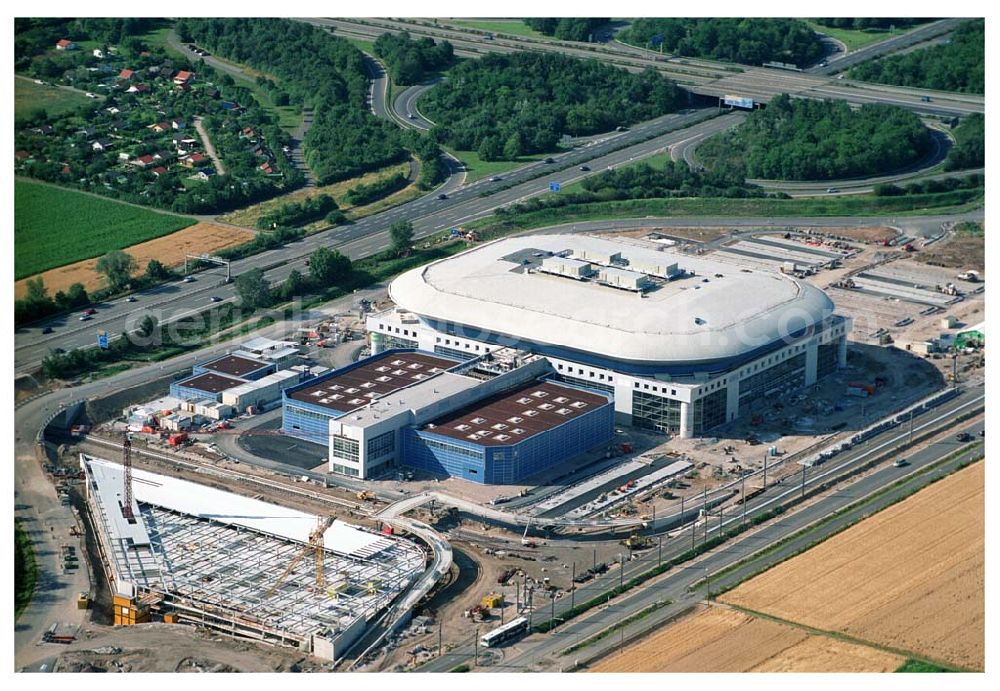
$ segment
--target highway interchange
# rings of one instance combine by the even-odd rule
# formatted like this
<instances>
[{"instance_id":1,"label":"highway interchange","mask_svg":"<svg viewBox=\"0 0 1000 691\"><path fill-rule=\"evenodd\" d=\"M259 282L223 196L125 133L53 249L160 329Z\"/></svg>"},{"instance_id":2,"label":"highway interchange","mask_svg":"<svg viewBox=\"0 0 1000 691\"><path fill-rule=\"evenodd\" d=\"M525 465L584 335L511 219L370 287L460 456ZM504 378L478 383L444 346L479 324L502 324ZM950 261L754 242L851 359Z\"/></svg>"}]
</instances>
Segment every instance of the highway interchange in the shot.
<instances>
[{"instance_id":1,"label":"highway interchange","mask_svg":"<svg viewBox=\"0 0 1000 691\"><path fill-rule=\"evenodd\" d=\"M388 245L388 225L400 219L412 220L418 238L490 215L497 208L548 192L549 182L570 183L606 169L666 151L685 161L684 151L710 135L736 124L743 116L738 113L719 115L714 108L699 108L642 123L623 133L612 133L554 157L555 163L534 162L504 175L500 183L483 180L464 186L464 174L452 160L449 181L424 197L343 227L331 228L279 249L232 263L233 275L260 265L271 282L282 281L294 268L304 272L306 256L319 246L336 247L355 260L375 253ZM752 537L710 552L695 568L681 568L622 597L613 607L558 627L553 635L534 635L507 655L501 669L557 669L572 662L553 661L553 655L661 599L674 601L625 631L631 637L689 607L702 596L688 588L706 575L742 559L761 546L772 543L882 487L954 453L956 444L944 441L911 455L908 469L881 468L843 489L827 493L800 510L764 525ZM638 55L633 48L610 43L595 54L591 46L555 49L571 54L584 54L634 69L671 65L676 79L685 74L689 88L707 96L738 92L764 100L785 90L804 97L845 98L855 103L874 102L897 103L926 115L960 115L984 111L983 98L934 93L931 101L920 100L929 92L833 80L826 76L860 59L857 52L831 62L827 68L798 73L747 67L739 73L721 71L719 64L693 60L677 65ZM101 305L93 321L76 322L76 315L67 315L19 330L15 337L15 371L30 372L53 347L67 349L92 345L99 329L114 334L132 330L144 314L155 310L165 322L205 310L211 297L233 300L233 286L224 284L219 269L200 273L194 282L166 284L137 294L138 302ZM69 402L146 381L167 371L181 369L227 348L223 343L172 359L168 365L148 365L74 388L58 390L18 406L16 447L19 471L23 460L33 458L33 436L50 414ZM884 223L886 218L704 218L636 219L569 224L557 229L564 232L654 226L838 226ZM427 129L433 125L419 112L417 100L432 84L401 90L389 104L384 70L374 58L369 62L373 81L371 104L374 113L407 128ZM897 220L913 232L931 234L945 222L984 216L981 210L956 216L910 217ZM467 644L422 667L420 671L445 671L473 658L473 648ZM936 24L921 35L906 34L871 47L872 53L896 49L950 29ZM959 397L928 416L945 416L982 395L980 385L972 385ZM822 184L853 192L867 191L875 183L906 179L906 173L877 180ZM466 36L454 40L458 54L481 55L484 41ZM578 590L577 602L614 585L609 575ZM683 534L665 543L664 559L679 553L688 545ZM31 621L44 622L51 612L47 602L32 603ZM877 443L900 439L899 431L889 432L850 452L852 456ZM650 568L649 557L626 564L625 578ZM485 49L522 50L514 41L493 41ZM16 648L27 647L35 630L19 633ZM412 33L442 36L444 31L406 26ZM310 21L344 30L344 21L315 19ZM362 294L343 298L336 307L351 306ZM372 38L359 24L349 21L351 31ZM286 325L279 323L261 333L278 335ZM847 521L847 517L823 526L828 533ZM590 650L614 646L617 635ZM378 20L378 34L393 24ZM565 600L555 604L555 614L569 605ZM56 329L50 336L40 333L45 325ZM978 433L982 422L968 428ZM537 617L546 619L548 608Z\"/></svg>"}]
</instances>

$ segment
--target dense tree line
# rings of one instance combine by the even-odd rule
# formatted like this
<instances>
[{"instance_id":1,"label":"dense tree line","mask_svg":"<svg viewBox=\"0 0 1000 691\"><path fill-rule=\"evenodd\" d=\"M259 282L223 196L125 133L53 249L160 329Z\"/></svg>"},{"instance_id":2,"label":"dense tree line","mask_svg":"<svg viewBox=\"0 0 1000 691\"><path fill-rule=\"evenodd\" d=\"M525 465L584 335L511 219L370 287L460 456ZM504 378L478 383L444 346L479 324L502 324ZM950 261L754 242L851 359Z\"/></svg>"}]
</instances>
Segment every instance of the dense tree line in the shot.
<instances>
[{"instance_id":1,"label":"dense tree line","mask_svg":"<svg viewBox=\"0 0 1000 691\"><path fill-rule=\"evenodd\" d=\"M425 80L430 73L450 67L455 60L453 46L447 41L436 42L427 36L413 41L408 32L394 33L387 33L378 36L373 45L374 53L386 63L390 77L395 84L404 85L413 85Z\"/></svg>"},{"instance_id":2,"label":"dense tree line","mask_svg":"<svg viewBox=\"0 0 1000 691\"><path fill-rule=\"evenodd\" d=\"M361 183L349 189L345 196L345 201L355 206L361 206L383 198L407 186L408 182L407 176L400 172L388 177L382 178L368 184Z\"/></svg>"},{"instance_id":3,"label":"dense tree line","mask_svg":"<svg viewBox=\"0 0 1000 691\"><path fill-rule=\"evenodd\" d=\"M488 54L478 60L464 62L453 68L448 81L435 87L423 97L422 109L439 124L433 131L438 140L462 151L475 150L486 160L512 160L524 154L553 151L563 134L580 135L602 132L677 110L687 104L687 94L674 83L651 69L635 74L591 60L582 60L551 54L520 52L513 54Z\"/></svg>"},{"instance_id":4,"label":"dense tree line","mask_svg":"<svg viewBox=\"0 0 1000 691\"><path fill-rule=\"evenodd\" d=\"M914 113L899 107L884 105L865 105L855 111L844 101L819 101L791 98L785 93L771 100L766 109L755 111L740 126L711 138L699 147L698 155L710 168L723 164L744 165L749 178L793 180L825 180L887 173L917 162L930 150L932 139L927 129Z\"/></svg>"},{"instance_id":5,"label":"dense tree line","mask_svg":"<svg viewBox=\"0 0 1000 691\"><path fill-rule=\"evenodd\" d=\"M753 65L774 61L794 64L801 67L815 63L825 54L825 48L817 35L805 22L795 19L767 18L650 18L635 20L630 28L620 34L623 41L642 46L651 45L654 37L660 37L664 51L683 56L701 57Z\"/></svg>"},{"instance_id":6,"label":"dense tree line","mask_svg":"<svg viewBox=\"0 0 1000 691\"><path fill-rule=\"evenodd\" d=\"M596 30L609 22L610 18L577 18L563 17L561 18L528 18L523 20L527 26L547 36L552 36L559 39L585 42L590 40Z\"/></svg>"},{"instance_id":7,"label":"dense tree line","mask_svg":"<svg viewBox=\"0 0 1000 691\"><path fill-rule=\"evenodd\" d=\"M348 178L404 159L406 154L400 133L392 124L376 119L367 109L368 78L361 52L351 44L318 27L288 20L227 18L223 19L186 19L178 22L178 31L223 57L273 75L287 94L290 104L311 107L314 114L313 124L304 139L306 161L322 183Z\"/></svg>"},{"instance_id":8,"label":"dense tree line","mask_svg":"<svg viewBox=\"0 0 1000 691\"><path fill-rule=\"evenodd\" d=\"M594 194L598 200L709 196L714 197L762 197L767 195L761 188L746 183L744 170L740 165L722 164L710 170L692 170L686 163L668 160L662 166L656 167L643 163L637 165L606 171L598 175L587 178L582 182L583 189Z\"/></svg>"},{"instance_id":9,"label":"dense tree line","mask_svg":"<svg viewBox=\"0 0 1000 691\"><path fill-rule=\"evenodd\" d=\"M974 114L967 117L954 132L955 144L949 153L944 163L944 169L948 171L982 167L985 163L985 117L981 114Z\"/></svg>"},{"instance_id":10,"label":"dense tree line","mask_svg":"<svg viewBox=\"0 0 1000 691\"><path fill-rule=\"evenodd\" d=\"M26 281L26 291L22 298L15 300L14 315L15 325L19 325L40 319L46 316L80 307L89 303L89 297L82 283L73 283L66 292L60 290L54 296L50 296L41 276Z\"/></svg>"},{"instance_id":11,"label":"dense tree line","mask_svg":"<svg viewBox=\"0 0 1000 691\"><path fill-rule=\"evenodd\" d=\"M887 30L891 28L901 29L932 21L930 18L887 18L883 17L855 18L839 17L841 18L820 18L813 20L820 25L833 28L860 30Z\"/></svg>"},{"instance_id":12,"label":"dense tree line","mask_svg":"<svg viewBox=\"0 0 1000 691\"><path fill-rule=\"evenodd\" d=\"M980 94L985 93L985 20L975 20L960 24L953 33L949 42L897 55L892 55L859 64L848 72L849 77L869 82Z\"/></svg>"},{"instance_id":13,"label":"dense tree line","mask_svg":"<svg viewBox=\"0 0 1000 691\"><path fill-rule=\"evenodd\" d=\"M963 189L974 189L984 187L985 183L985 176L981 174L972 174L961 178L951 177L913 182L903 186L891 184L878 184L873 189L875 196L896 196L948 192Z\"/></svg>"},{"instance_id":14,"label":"dense tree line","mask_svg":"<svg viewBox=\"0 0 1000 691\"><path fill-rule=\"evenodd\" d=\"M272 229L280 227L291 227L304 225L322 218L339 207L336 202L329 194L319 194L305 199L301 202L290 202L282 204L275 209L262 215L257 221L257 227L263 229Z\"/></svg>"}]
</instances>

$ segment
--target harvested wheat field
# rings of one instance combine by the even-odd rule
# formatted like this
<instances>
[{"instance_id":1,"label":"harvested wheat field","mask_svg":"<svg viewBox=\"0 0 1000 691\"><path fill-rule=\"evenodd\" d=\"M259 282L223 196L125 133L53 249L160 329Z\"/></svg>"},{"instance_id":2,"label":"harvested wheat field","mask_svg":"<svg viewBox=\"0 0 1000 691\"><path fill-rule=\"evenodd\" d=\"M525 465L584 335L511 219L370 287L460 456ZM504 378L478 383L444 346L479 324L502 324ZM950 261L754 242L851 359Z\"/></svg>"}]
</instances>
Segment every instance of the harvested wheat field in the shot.
<instances>
[{"instance_id":1,"label":"harvested wheat field","mask_svg":"<svg viewBox=\"0 0 1000 691\"><path fill-rule=\"evenodd\" d=\"M136 258L141 273L149 260L155 258L168 267L182 265L186 254L212 253L222 249L243 244L253 239L255 233L240 228L210 223L198 223L193 226L162 237L128 247L124 251ZM41 276L51 296L59 290L66 291L72 283L81 282L89 292L105 286L105 278L94 269L97 258L78 262L44 272L33 277ZM20 298L25 292L27 279L15 283L15 295Z\"/></svg>"},{"instance_id":2,"label":"harvested wheat field","mask_svg":"<svg viewBox=\"0 0 1000 691\"><path fill-rule=\"evenodd\" d=\"M919 656L975 670L984 669L984 463L979 462L923 489L911 497L871 517L802 554L745 583L720 598L724 602L819 629L837 631L874 644L913 652Z\"/></svg>"},{"instance_id":3,"label":"harvested wheat field","mask_svg":"<svg viewBox=\"0 0 1000 691\"><path fill-rule=\"evenodd\" d=\"M755 617L721 606L701 607L695 614L683 618L620 653L604 660L594 667L594 672L884 672L896 670L905 660L901 657L862 645L857 645L828 637L812 635L799 628Z\"/></svg>"}]
</instances>

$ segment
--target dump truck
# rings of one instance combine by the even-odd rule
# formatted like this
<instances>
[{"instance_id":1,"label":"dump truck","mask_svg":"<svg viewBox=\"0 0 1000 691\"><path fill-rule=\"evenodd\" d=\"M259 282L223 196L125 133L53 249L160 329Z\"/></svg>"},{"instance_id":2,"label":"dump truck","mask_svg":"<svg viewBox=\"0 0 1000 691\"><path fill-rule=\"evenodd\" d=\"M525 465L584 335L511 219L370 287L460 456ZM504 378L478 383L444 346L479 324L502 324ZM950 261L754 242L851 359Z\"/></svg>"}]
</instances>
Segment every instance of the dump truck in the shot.
<instances>
[{"instance_id":1,"label":"dump truck","mask_svg":"<svg viewBox=\"0 0 1000 691\"><path fill-rule=\"evenodd\" d=\"M356 498L362 501L375 501L376 497L375 493L369 490L363 490L356 493Z\"/></svg>"}]
</instances>

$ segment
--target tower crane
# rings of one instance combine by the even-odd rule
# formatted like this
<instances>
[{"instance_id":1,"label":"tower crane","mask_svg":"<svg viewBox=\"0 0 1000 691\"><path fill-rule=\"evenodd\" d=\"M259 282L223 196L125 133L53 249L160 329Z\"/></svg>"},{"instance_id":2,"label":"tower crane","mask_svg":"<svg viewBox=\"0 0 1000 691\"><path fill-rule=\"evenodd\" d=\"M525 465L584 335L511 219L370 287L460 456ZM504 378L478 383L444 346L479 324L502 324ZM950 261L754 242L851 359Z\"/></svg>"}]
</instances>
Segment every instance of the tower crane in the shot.
<instances>
[{"instance_id":1,"label":"tower crane","mask_svg":"<svg viewBox=\"0 0 1000 691\"><path fill-rule=\"evenodd\" d=\"M292 560L278 579L265 595L264 599L268 599L273 596L281 585L288 577L296 567L310 552L314 552L315 566L316 592L321 593L325 591L326 584L324 564L324 557L325 553L324 538L325 533L335 519L331 516L317 516L317 526L309 533L308 543Z\"/></svg>"}]
</instances>

